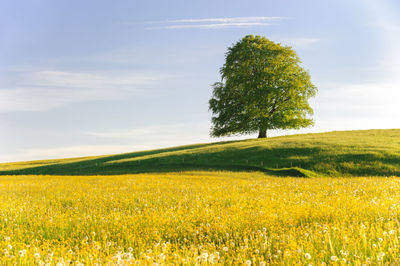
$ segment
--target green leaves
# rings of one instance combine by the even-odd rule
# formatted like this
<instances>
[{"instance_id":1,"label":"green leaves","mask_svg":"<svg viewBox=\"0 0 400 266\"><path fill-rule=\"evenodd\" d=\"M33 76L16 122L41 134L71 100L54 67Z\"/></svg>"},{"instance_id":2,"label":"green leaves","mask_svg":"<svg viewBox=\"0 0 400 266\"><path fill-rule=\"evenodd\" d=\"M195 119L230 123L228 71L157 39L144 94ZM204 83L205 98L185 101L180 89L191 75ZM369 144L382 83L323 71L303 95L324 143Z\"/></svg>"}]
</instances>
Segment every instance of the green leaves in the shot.
<instances>
[{"instance_id":1,"label":"green leaves","mask_svg":"<svg viewBox=\"0 0 400 266\"><path fill-rule=\"evenodd\" d=\"M213 85L213 95L209 102L209 109L213 112L211 135L216 137L228 135L253 133L261 130L299 128L312 125L313 121L309 117L313 112L308 103L308 99L316 94L316 88L311 82L309 73L300 66L300 60L293 49L273 42L264 37L248 35L227 50L226 61L220 71L222 78L222 82L218 82Z\"/></svg>"}]
</instances>

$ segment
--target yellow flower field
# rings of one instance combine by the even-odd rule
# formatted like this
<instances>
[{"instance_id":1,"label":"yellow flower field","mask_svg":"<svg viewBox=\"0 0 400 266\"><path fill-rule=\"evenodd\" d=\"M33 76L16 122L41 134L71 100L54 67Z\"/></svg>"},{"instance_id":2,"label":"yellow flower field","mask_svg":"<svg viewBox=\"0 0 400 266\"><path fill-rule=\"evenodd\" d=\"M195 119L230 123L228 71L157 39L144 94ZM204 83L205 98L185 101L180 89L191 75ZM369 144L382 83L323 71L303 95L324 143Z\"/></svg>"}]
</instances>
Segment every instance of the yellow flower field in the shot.
<instances>
[{"instance_id":1,"label":"yellow flower field","mask_svg":"<svg viewBox=\"0 0 400 266\"><path fill-rule=\"evenodd\" d=\"M148 174L112 176L0 176L0 264L57 265L129 264L133 263L161 265L170 263L195 264L241 264L245 265L292 264L319 265L324 264L342 265L349 263L353 265L400 263L399 223L400 209L400 178L284 178L270 177L256 173L209 172L188 172L182 173Z\"/></svg>"}]
</instances>

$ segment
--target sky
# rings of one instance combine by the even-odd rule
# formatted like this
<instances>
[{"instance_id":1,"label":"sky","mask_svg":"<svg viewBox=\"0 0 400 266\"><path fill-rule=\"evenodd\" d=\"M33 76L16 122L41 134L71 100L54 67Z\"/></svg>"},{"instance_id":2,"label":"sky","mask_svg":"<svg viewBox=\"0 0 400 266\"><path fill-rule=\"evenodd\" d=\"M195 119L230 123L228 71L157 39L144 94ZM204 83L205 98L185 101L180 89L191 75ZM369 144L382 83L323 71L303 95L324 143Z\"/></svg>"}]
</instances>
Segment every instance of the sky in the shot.
<instances>
[{"instance_id":1,"label":"sky","mask_svg":"<svg viewBox=\"0 0 400 266\"><path fill-rule=\"evenodd\" d=\"M229 0L180 1L176 0L119 1L35 0L0 1L0 162L8 162L118 153L188 144L257 137L257 134L224 138L210 138L211 114L207 106L212 93L212 84L220 79L219 69L224 63L226 49L248 34L261 35L284 45L292 46L302 61L302 65L309 72L319 92L310 102L314 111L315 127L298 130L277 130L269 132L269 136L327 131L388 128L400 128L400 1L394 0L282 0L239 1Z\"/></svg>"}]
</instances>

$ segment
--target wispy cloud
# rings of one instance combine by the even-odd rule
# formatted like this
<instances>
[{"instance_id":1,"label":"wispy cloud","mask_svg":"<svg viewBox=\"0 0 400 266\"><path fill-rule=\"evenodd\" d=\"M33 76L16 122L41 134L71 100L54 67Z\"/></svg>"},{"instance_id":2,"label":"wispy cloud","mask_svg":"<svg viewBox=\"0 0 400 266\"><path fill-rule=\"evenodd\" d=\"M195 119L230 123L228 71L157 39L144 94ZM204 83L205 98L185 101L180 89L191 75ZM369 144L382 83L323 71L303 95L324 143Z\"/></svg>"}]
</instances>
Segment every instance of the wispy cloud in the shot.
<instances>
[{"instance_id":1,"label":"wispy cloud","mask_svg":"<svg viewBox=\"0 0 400 266\"><path fill-rule=\"evenodd\" d=\"M73 103L110 99L117 99L125 97L129 94L142 92L155 84L163 82L171 76L159 73L90 73L74 72L52 71L36 71L21 75L20 80L12 87L0 88L0 112L31 111L42 111L51 109Z\"/></svg>"},{"instance_id":2,"label":"wispy cloud","mask_svg":"<svg viewBox=\"0 0 400 266\"><path fill-rule=\"evenodd\" d=\"M181 140L187 138L187 136L183 137L183 132L190 132L189 136L195 136L194 139L204 136L208 136L208 130L210 125L208 121L198 122L180 124L158 125L144 127L132 129L125 129L109 131L93 132L88 132L85 134L92 136L103 138L114 139L147 139L145 140L157 139L157 143L166 139L170 139ZM195 132L197 132L202 132L199 134ZM160 136L160 131L162 133Z\"/></svg>"},{"instance_id":3,"label":"wispy cloud","mask_svg":"<svg viewBox=\"0 0 400 266\"><path fill-rule=\"evenodd\" d=\"M191 19L167 20L163 21L153 22L148 23L155 24L160 24L157 26L147 27L146 30L163 29L213 29L234 28L253 27L268 26L277 21L284 19L284 17L237 17L233 18L213 18Z\"/></svg>"},{"instance_id":4,"label":"wispy cloud","mask_svg":"<svg viewBox=\"0 0 400 266\"><path fill-rule=\"evenodd\" d=\"M167 20L164 22L175 23L211 23L215 22L222 23L244 23L269 21L280 20L284 18L285 17L268 17L262 16L260 17L245 17L225 18L214 18L194 19L187 19L171 20Z\"/></svg>"},{"instance_id":5,"label":"wispy cloud","mask_svg":"<svg viewBox=\"0 0 400 266\"><path fill-rule=\"evenodd\" d=\"M226 23L206 24L195 24L175 25L169 25L160 27L146 28L149 29L219 29L237 27L247 27L264 26L268 26L272 24L270 23L259 23L261 22L255 23L248 23L245 22L241 23Z\"/></svg>"}]
</instances>

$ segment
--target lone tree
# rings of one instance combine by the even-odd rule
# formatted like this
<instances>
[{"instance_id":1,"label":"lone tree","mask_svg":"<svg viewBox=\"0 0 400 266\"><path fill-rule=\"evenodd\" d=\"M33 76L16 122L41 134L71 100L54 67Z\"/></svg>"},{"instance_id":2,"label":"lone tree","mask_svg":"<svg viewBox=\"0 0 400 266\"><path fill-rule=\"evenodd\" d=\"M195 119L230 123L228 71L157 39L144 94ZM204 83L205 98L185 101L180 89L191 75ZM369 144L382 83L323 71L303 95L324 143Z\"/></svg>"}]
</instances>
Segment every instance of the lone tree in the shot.
<instances>
[{"instance_id":1,"label":"lone tree","mask_svg":"<svg viewBox=\"0 0 400 266\"><path fill-rule=\"evenodd\" d=\"M301 61L292 48L275 43L262 36L248 35L227 50L226 61L220 71L222 80L213 84L213 95L209 102L209 109L213 112L211 135L216 137L228 135L258 133L258 138L265 138L269 129L297 129L313 125L313 120L308 116L314 113L307 100L316 94L317 89L311 82L309 73L300 66Z\"/></svg>"}]
</instances>

